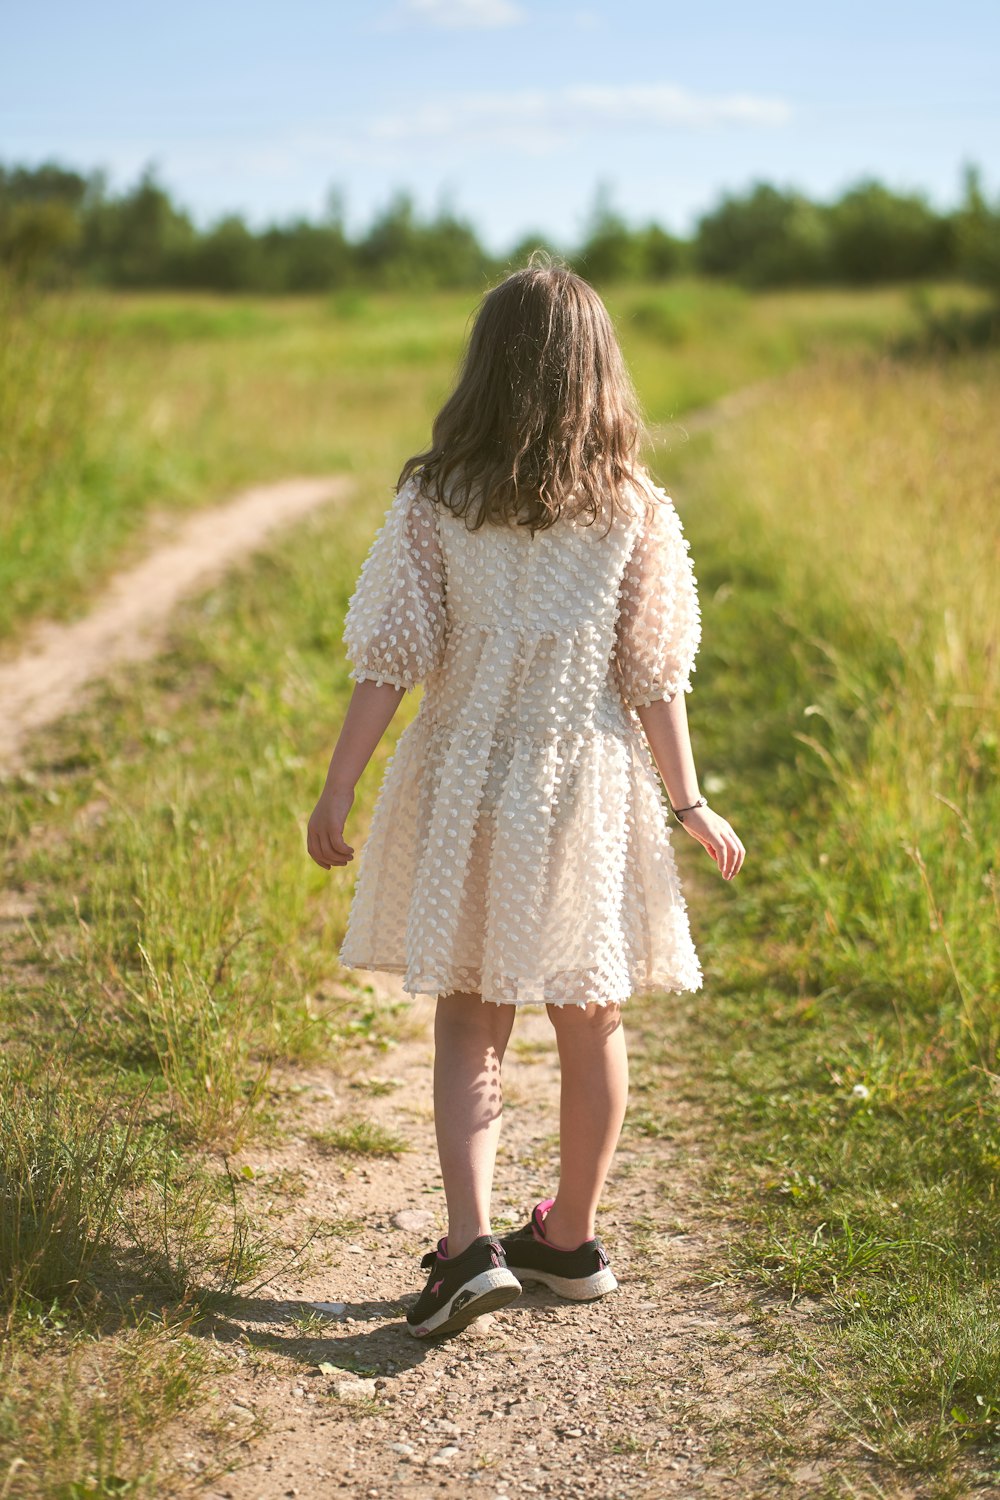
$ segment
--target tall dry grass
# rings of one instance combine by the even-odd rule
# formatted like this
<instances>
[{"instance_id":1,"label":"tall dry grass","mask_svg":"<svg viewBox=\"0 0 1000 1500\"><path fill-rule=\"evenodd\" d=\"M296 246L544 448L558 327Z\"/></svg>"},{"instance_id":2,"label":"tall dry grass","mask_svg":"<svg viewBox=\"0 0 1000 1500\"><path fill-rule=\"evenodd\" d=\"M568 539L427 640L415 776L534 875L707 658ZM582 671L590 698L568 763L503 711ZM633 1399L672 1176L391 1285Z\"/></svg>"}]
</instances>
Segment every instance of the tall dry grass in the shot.
<instances>
[{"instance_id":1,"label":"tall dry grass","mask_svg":"<svg viewBox=\"0 0 1000 1500\"><path fill-rule=\"evenodd\" d=\"M797 851L798 872L816 894L813 919L825 929L824 949L837 951L844 972L869 985L888 984L897 992L904 1033L909 992L945 1001L954 1010L950 1043L970 1062L995 1071L998 1032L997 832L1000 827L1000 783L997 778L1000 687L1000 529L997 522L1000 450L993 437L993 419L1000 406L1000 366L990 360L940 365L879 362L862 371L834 365L802 373L776 404L719 435L720 485L730 490L738 473L740 521L757 532L754 554L766 550L781 581L775 604L815 663L816 701L803 704L795 742L814 755L831 800L817 845Z\"/></svg>"},{"instance_id":2,"label":"tall dry grass","mask_svg":"<svg viewBox=\"0 0 1000 1500\"><path fill-rule=\"evenodd\" d=\"M812 1379L844 1412L844 1430L888 1464L939 1476L927 1493L954 1494L970 1455L996 1478L1000 1325L990 1295L1000 1271L997 1171L1000 1167L1000 931L997 884L1000 603L996 506L1000 469L993 419L1000 406L1000 362L989 354L934 363L926 359L826 361L783 382L769 402L690 450L679 482L703 590L706 644L690 711L708 789L742 831L750 853L739 890L710 894L701 937L710 979L709 997L691 1009L686 1035L732 1129L718 1171L748 1221L733 1257L742 1270L787 1297L816 1297L812 1323L789 1343Z\"/></svg>"}]
</instances>

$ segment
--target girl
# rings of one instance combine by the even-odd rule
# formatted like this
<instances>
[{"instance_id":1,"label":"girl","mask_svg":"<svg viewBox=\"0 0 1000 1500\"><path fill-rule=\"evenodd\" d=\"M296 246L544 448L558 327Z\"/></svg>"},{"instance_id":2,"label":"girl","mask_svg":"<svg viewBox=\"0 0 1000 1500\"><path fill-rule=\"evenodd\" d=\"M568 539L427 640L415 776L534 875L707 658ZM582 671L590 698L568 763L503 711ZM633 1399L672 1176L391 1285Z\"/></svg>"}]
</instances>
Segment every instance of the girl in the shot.
<instances>
[{"instance_id":1,"label":"girl","mask_svg":"<svg viewBox=\"0 0 1000 1500\"><path fill-rule=\"evenodd\" d=\"M326 870L354 859L343 832L357 783L405 691L426 684L417 715L402 733L379 792L339 958L348 967L396 972L408 994L435 994L434 1120L448 1212L448 1233L421 1263L430 1275L407 1320L416 1336L449 1333L519 1295L519 1278L539 1280L574 1300L599 1297L618 1285L593 1220L626 1111L627 1057L619 1007L634 993L696 990L701 983L656 772L684 829L704 846L727 880L739 872L745 852L733 829L700 796L684 704L700 630L695 581L677 513L638 460L642 424L610 318L594 289L564 266L537 257L486 295L477 315L457 386L434 422L431 447L404 463L393 502L364 562L343 628L355 688L308 833L308 854ZM556 1196L539 1202L523 1230L499 1240L490 1231L489 1203L501 1121L500 1068L518 1005L544 1004L555 1029L561 1068L560 1179Z\"/></svg>"}]
</instances>

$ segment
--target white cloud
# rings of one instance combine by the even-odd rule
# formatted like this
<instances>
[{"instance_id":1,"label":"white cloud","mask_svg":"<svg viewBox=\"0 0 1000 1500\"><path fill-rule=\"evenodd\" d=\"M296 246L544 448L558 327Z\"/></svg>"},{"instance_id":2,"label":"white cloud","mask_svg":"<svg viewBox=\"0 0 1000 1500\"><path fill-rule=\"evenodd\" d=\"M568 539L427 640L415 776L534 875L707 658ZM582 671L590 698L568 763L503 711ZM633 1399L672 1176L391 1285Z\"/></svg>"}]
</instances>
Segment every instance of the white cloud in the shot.
<instances>
[{"instance_id":1,"label":"white cloud","mask_svg":"<svg viewBox=\"0 0 1000 1500\"><path fill-rule=\"evenodd\" d=\"M402 0L396 14L397 19L421 22L444 29L476 29L493 28L516 24L525 19L525 12L512 0Z\"/></svg>"},{"instance_id":2,"label":"white cloud","mask_svg":"<svg viewBox=\"0 0 1000 1500\"><path fill-rule=\"evenodd\" d=\"M540 151L597 128L644 129L704 129L733 123L756 126L782 126L791 119L791 109L783 100L743 93L717 96L697 94L675 86L665 85L578 85L550 91L518 91L505 94L481 94L418 103L405 114L377 116L361 129L374 142L459 138L466 142L494 142Z\"/></svg>"},{"instance_id":3,"label":"white cloud","mask_svg":"<svg viewBox=\"0 0 1000 1500\"><path fill-rule=\"evenodd\" d=\"M672 131L736 127L774 129L791 120L791 110L783 100L746 93L715 95L697 93L668 84L624 85L577 84L559 88L416 98L406 111L335 119L264 137L240 135L238 139L188 138L174 145L164 159L167 182L189 184L197 194L217 181L281 186L321 180L349 167L391 173L397 182L415 158L441 166L470 151L496 149L523 159L550 157L556 150L572 150L597 133L638 133L648 138ZM127 145L122 140L92 138L77 142L76 160L106 162L125 186L149 160L164 158L162 142L131 137ZM224 207L234 198L221 196Z\"/></svg>"},{"instance_id":4,"label":"white cloud","mask_svg":"<svg viewBox=\"0 0 1000 1500\"><path fill-rule=\"evenodd\" d=\"M786 124L790 117L790 109L784 101L743 94L717 96L699 95L672 85L588 86L570 88L565 91L569 105L610 123L633 124L704 126L733 122L775 125Z\"/></svg>"}]
</instances>

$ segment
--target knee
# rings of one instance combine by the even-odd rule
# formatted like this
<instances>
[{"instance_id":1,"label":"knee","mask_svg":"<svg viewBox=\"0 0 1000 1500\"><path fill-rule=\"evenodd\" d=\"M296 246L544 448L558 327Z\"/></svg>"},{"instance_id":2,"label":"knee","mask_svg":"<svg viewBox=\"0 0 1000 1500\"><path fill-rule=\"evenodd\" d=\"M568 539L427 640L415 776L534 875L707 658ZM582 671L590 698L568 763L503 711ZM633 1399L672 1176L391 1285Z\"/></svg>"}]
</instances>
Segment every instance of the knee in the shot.
<instances>
[{"instance_id":1,"label":"knee","mask_svg":"<svg viewBox=\"0 0 1000 1500\"><path fill-rule=\"evenodd\" d=\"M435 1015L435 1030L447 1029L450 1034L481 1040L485 1045L494 1047L498 1052L502 1051L510 1032L511 1018L507 1013L511 1008L483 1001L476 993L453 992L438 996Z\"/></svg>"},{"instance_id":2,"label":"knee","mask_svg":"<svg viewBox=\"0 0 1000 1500\"><path fill-rule=\"evenodd\" d=\"M621 1009L618 1003L599 1004L591 1003L586 1006L566 1005L547 1005L547 1011L558 1038L583 1038L606 1037L621 1027Z\"/></svg>"}]
</instances>

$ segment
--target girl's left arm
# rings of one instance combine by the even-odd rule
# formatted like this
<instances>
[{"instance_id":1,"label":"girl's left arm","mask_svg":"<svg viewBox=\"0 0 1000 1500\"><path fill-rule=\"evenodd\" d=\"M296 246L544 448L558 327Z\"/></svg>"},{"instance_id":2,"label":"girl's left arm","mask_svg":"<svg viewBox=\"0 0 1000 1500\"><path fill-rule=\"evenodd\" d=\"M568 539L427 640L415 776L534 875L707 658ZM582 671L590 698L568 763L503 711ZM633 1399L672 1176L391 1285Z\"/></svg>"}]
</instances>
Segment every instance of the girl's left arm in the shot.
<instances>
[{"instance_id":1,"label":"girl's left arm","mask_svg":"<svg viewBox=\"0 0 1000 1500\"><path fill-rule=\"evenodd\" d=\"M684 692L678 692L671 698L657 700L636 709L655 764L663 782L672 808L690 809L679 819L685 832L697 840L715 861L724 878L730 880L740 871L744 861L746 849L728 821L708 806L694 807L701 799L690 737Z\"/></svg>"},{"instance_id":2,"label":"girl's left arm","mask_svg":"<svg viewBox=\"0 0 1000 1500\"><path fill-rule=\"evenodd\" d=\"M393 717L406 689L386 683L363 680L356 683L329 766L323 790L309 821L307 847L310 857L324 869L346 865L354 858L354 849L344 840L344 826L353 803L356 785Z\"/></svg>"}]
</instances>

